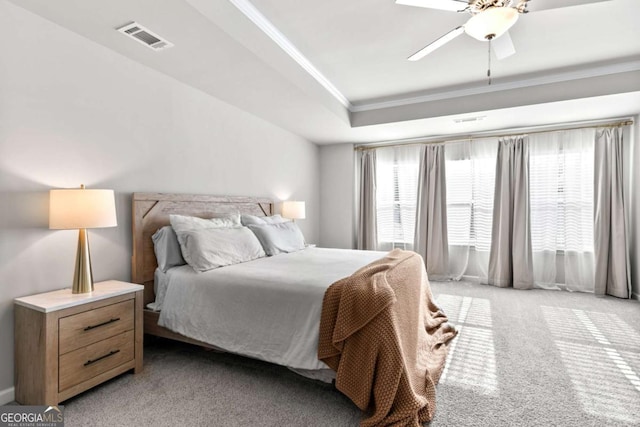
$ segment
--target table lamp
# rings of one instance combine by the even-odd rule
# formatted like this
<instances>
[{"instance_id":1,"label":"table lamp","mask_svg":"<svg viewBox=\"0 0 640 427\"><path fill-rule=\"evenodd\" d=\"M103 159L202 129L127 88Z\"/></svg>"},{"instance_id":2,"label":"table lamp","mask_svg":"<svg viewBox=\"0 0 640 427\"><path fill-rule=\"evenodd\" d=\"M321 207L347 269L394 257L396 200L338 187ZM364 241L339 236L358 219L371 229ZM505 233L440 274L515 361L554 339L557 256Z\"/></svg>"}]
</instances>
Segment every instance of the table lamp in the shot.
<instances>
[{"instance_id":1,"label":"table lamp","mask_svg":"<svg viewBox=\"0 0 640 427\"><path fill-rule=\"evenodd\" d=\"M84 184L78 189L55 189L50 191L49 229L79 229L79 235L74 276L72 287L72 293L76 294L87 293L93 291L93 280L87 229L96 228L112 227L117 226L114 191L99 189L85 189Z\"/></svg>"},{"instance_id":2,"label":"table lamp","mask_svg":"<svg viewBox=\"0 0 640 427\"><path fill-rule=\"evenodd\" d=\"M305 201L284 201L282 207L282 216L293 220L298 219L305 219Z\"/></svg>"}]
</instances>

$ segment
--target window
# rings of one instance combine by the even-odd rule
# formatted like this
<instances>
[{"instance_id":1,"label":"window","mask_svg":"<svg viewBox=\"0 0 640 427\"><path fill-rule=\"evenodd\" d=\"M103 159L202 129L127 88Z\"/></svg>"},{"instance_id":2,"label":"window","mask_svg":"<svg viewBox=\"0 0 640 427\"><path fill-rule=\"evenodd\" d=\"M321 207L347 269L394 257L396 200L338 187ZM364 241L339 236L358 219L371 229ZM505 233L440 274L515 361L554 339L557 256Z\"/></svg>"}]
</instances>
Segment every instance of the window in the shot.
<instances>
[{"instance_id":1,"label":"window","mask_svg":"<svg viewBox=\"0 0 640 427\"><path fill-rule=\"evenodd\" d=\"M553 252L560 251L593 252L593 222L594 196L593 192L594 168L594 148L592 130L558 132L532 136L530 143L530 190L532 246L534 252L548 251Z\"/></svg>"},{"instance_id":2,"label":"window","mask_svg":"<svg viewBox=\"0 0 640 427\"><path fill-rule=\"evenodd\" d=\"M529 208L535 285L541 287L561 285L569 289L580 290L593 289L594 243L593 217L594 201L594 129L585 129L529 135ZM453 278L465 275L487 278L492 238L496 163L499 138L484 138L478 140L448 143L445 148L447 219L449 250L449 272ZM389 250L394 248L413 249L420 159L420 146L397 146L377 149L376 158L376 207L378 250Z\"/></svg>"},{"instance_id":3,"label":"window","mask_svg":"<svg viewBox=\"0 0 640 427\"><path fill-rule=\"evenodd\" d=\"M552 288L565 288L575 290L593 290L594 282L594 244L593 240L594 184L594 145L595 135L593 129L585 129L532 135L530 139L530 194L531 238L533 254L534 283L539 287Z\"/></svg>"},{"instance_id":4,"label":"window","mask_svg":"<svg viewBox=\"0 0 640 427\"><path fill-rule=\"evenodd\" d=\"M458 246L466 246L470 245L471 237L471 223L473 200L473 186L470 184L472 175L471 160L467 158L466 159L446 160L446 187L447 209L448 239L449 245ZM444 147L447 152L449 147Z\"/></svg>"},{"instance_id":5,"label":"window","mask_svg":"<svg viewBox=\"0 0 640 427\"><path fill-rule=\"evenodd\" d=\"M417 191L419 167L420 147L416 146L380 148L376 154L376 193L378 250L389 250L393 248L412 249L413 245L417 199Z\"/></svg>"},{"instance_id":6,"label":"window","mask_svg":"<svg viewBox=\"0 0 640 427\"><path fill-rule=\"evenodd\" d=\"M497 140L480 140L472 142L453 143L446 145L446 179L448 238L450 246L469 246L478 251L489 251L491 243L494 187L495 183L495 170L497 150Z\"/></svg>"}]
</instances>

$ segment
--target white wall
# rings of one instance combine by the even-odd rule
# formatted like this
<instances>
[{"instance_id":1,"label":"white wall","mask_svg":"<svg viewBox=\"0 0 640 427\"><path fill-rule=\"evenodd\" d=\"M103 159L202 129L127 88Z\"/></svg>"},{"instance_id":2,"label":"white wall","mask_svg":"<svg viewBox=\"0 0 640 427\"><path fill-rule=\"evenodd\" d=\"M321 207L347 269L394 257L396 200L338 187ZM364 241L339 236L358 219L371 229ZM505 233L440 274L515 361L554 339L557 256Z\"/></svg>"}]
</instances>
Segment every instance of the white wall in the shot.
<instances>
[{"instance_id":1,"label":"white wall","mask_svg":"<svg viewBox=\"0 0 640 427\"><path fill-rule=\"evenodd\" d=\"M320 146L320 224L321 234L318 242L321 247L343 248L350 249L355 248L354 210L355 204L355 191L354 150L352 144L341 144Z\"/></svg>"},{"instance_id":2,"label":"white wall","mask_svg":"<svg viewBox=\"0 0 640 427\"><path fill-rule=\"evenodd\" d=\"M115 189L117 196L118 227L91 231L91 246L95 280L129 280L131 248L130 196L133 191L142 191L261 196L298 199L307 201L307 219L298 222L309 241L317 241L319 234L319 154L317 146L260 119L136 63L11 4L0 0L0 210L0 399L6 399L13 384L13 298L70 286L78 232L48 230L48 189L59 187L75 187L82 183L90 187Z\"/></svg>"}]
</instances>

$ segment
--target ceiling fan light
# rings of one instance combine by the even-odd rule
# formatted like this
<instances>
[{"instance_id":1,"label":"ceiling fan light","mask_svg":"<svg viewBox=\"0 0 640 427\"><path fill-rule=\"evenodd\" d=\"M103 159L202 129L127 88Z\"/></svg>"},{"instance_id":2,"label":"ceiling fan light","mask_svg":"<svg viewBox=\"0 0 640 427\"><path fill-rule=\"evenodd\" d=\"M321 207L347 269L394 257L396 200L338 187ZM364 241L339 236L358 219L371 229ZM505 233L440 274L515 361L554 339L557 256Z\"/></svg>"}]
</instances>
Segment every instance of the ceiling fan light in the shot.
<instances>
[{"instance_id":1,"label":"ceiling fan light","mask_svg":"<svg viewBox=\"0 0 640 427\"><path fill-rule=\"evenodd\" d=\"M517 9L509 7L491 7L475 15L466 23L464 27L467 34L476 39L482 41L492 38L499 37L512 27L518 19L519 15Z\"/></svg>"}]
</instances>

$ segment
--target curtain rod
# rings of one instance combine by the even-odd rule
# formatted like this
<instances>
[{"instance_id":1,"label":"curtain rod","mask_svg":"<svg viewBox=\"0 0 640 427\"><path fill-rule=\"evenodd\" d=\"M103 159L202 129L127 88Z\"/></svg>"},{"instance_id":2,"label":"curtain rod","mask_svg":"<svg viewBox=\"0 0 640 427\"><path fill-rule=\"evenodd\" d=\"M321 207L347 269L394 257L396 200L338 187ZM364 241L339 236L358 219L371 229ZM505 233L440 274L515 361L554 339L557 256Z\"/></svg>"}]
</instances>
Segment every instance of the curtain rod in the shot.
<instances>
[{"instance_id":1,"label":"curtain rod","mask_svg":"<svg viewBox=\"0 0 640 427\"><path fill-rule=\"evenodd\" d=\"M403 142L402 140L358 145L354 146L354 150L359 151L388 147L421 145L450 143L466 141L475 139L498 138L511 137L511 136L558 132L594 128L608 128L634 125L634 121L630 119L621 120L599 124L594 123L586 125L546 130L535 130L527 132L523 129L534 129L553 125L546 125L529 128L521 128L524 130L517 133L517 129L513 129L510 133L500 134L499 131L489 131L472 135L459 136L451 135L456 139L443 139L443 137L423 138L416 138Z\"/></svg>"}]
</instances>

